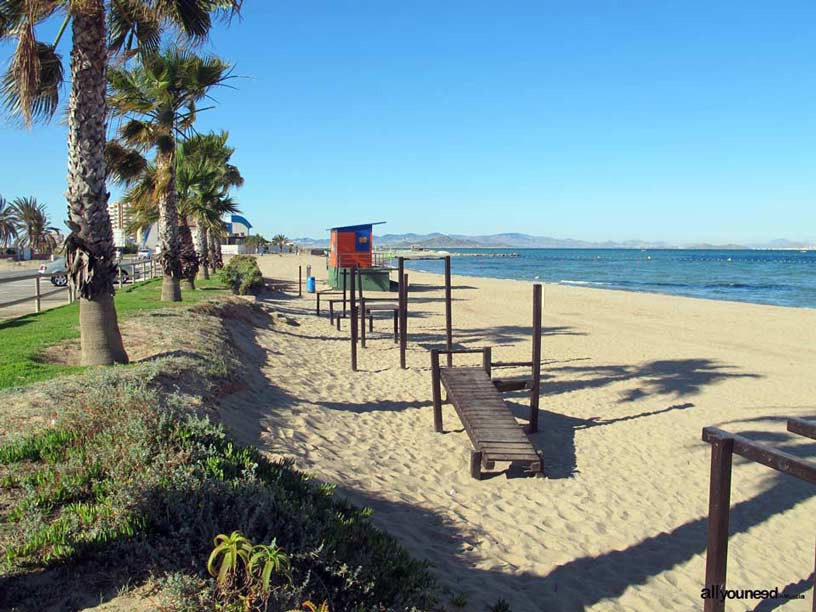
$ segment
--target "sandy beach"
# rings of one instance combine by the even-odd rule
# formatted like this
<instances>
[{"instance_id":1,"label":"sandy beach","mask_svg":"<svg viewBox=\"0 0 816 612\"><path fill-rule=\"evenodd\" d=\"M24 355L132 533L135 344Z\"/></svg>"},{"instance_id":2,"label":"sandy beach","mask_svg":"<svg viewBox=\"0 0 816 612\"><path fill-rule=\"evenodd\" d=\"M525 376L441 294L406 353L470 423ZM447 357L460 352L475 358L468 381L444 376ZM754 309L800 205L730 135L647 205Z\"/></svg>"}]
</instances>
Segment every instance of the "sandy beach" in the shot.
<instances>
[{"instance_id":1,"label":"sandy beach","mask_svg":"<svg viewBox=\"0 0 816 612\"><path fill-rule=\"evenodd\" d=\"M319 285L326 272L323 258L268 255L258 259L266 277L296 284L268 306L278 314L275 324L254 334L236 329L251 358L246 365L251 385L225 399L220 411L227 426L241 441L257 444L274 456L288 457L353 500L374 509L374 522L399 538L414 555L428 560L451 593L467 596L467 609L480 610L504 597L516 612L546 610L693 610L702 608L710 447L700 439L703 426L716 425L802 456L814 456L815 446L784 431L787 416L816 417L816 311L552 285L544 285L542 393L539 432L530 439L544 454L547 478L531 478L498 464L495 475L476 482L468 473L469 441L452 407L444 406L445 434L434 433L428 348L444 344L442 277L410 271L409 369L401 370L388 318L379 319L360 354L360 372L350 372L347 320L339 332L314 314L314 295L296 296L297 267L311 264ZM805 593L813 568L814 487L758 465L736 459L734 468L728 580L730 588L789 588L792 593ZM457 276L453 259L453 338L458 347L493 346L495 360L512 361L530 359L532 291L530 283ZM505 397L521 423L527 418L527 397L521 392ZM809 598L787 601L782 610L810 610ZM729 609L754 609L756 602L732 602ZM457 363L476 363L477 356L457 357Z\"/></svg>"}]
</instances>

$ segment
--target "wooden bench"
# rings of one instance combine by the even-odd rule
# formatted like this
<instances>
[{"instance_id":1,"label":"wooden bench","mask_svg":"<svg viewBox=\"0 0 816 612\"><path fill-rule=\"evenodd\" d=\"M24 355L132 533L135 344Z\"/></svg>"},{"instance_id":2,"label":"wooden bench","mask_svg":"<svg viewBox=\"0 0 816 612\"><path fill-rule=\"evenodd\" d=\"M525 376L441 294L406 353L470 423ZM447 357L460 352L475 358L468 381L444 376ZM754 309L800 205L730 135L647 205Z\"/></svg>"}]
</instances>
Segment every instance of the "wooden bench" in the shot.
<instances>
[{"instance_id":1,"label":"wooden bench","mask_svg":"<svg viewBox=\"0 0 816 612\"><path fill-rule=\"evenodd\" d=\"M470 471L474 478L481 479L482 469L492 470L496 461L526 463L531 474L543 474L543 464L541 458L504 402L499 390L490 377L490 348L485 349L443 350L431 350L431 360L435 430L439 432L443 431L441 387L445 388L450 402L454 407L475 449L471 452ZM440 367L439 353L483 353L483 367Z\"/></svg>"}]
</instances>

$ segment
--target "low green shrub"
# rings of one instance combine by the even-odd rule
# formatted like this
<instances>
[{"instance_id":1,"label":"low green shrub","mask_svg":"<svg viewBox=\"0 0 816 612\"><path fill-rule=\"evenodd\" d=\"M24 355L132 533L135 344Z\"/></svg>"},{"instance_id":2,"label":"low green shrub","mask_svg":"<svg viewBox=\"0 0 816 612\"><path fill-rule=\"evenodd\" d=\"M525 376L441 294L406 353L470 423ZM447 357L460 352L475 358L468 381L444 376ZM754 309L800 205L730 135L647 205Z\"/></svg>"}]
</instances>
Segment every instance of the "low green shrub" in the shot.
<instances>
[{"instance_id":1,"label":"low green shrub","mask_svg":"<svg viewBox=\"0 0 816 612\"><path fill-rule=\"evenodd\" d=\"M21 575L58 566L79 567L91 563L116 569L126 582L137 585L152 580L161 588L164 610L186 611L241 609L251 596L252 610L285 611L313 602L329 602L332 611L430 610L435 605L437 586L425 563L413 560L394 539L372 525L369 509L360 509L334 495L333 487L314 481L285 461L270 461L257 448L235 445L220 427L192 408L207 404L207 397L177 394L161 383L173 369L183 369L194 378L211 369L209 353L163 358L160 369L151 363L125 368L110 368L86 374L82 392L45 430L12 440L0 448L0 486L4 501L0 523L1 575ZM245 539L247 580L213 579L207 569L221 575L223 556L211 557L214 537L237 532ZM25 595L10 588L0 593L0 609L14 608ZM190 319L191 325L221 320L199 314Z\"/></svg>"},{"instance_id":2,"label":"low green shrub","mask_svg":"<svg viewBox=\"0 0 816 612\"><path fill-rule=\"evenodd\" d=\"M235 294L244 295L257 292L263 288L263 277L259 268L255 257L244 255L238 255L231 258L227 264L219 271L219 280L230 288Z\"/></svg>"}]
</instances>

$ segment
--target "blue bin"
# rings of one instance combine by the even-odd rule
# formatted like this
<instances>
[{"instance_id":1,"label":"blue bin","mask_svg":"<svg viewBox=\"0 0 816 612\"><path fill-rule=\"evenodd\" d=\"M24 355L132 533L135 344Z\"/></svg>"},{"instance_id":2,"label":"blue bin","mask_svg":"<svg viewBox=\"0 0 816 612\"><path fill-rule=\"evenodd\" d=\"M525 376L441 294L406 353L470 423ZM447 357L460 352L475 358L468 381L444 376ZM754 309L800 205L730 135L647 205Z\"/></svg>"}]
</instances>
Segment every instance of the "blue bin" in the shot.
<instances>
[{"instance_id":1,"label":"blue bin","mask_svg":"<svg viewBox=\"0 0 816 612\"><path fill-rule=\"evenodd\" d=\"M315 293L316 288L315 279L313 276L308 276L306 280L306 287L307 293Z\"/></svg>"}]
</instances>

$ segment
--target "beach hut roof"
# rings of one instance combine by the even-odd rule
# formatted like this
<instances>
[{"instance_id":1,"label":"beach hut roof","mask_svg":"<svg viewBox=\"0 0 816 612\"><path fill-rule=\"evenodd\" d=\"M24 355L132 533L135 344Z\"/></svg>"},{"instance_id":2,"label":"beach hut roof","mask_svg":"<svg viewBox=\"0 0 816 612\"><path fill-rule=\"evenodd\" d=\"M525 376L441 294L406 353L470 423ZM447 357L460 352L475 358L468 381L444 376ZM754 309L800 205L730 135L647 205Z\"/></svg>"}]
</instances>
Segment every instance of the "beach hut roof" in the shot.
<instances>
[{"instance_id":1,"label":"beach hut roof","mask_svg":"<svg viewBox=\"0 0 816 612\"><path fill-rule=\"evenodd\" d=\"M374 225L378 225L386 223L384 220L379 222L374 222L355 225L343 226L328 228L327 231L332 231L336 230L343 231L351 231L359 229L368 228L372 227Z\"/></svg>"}]
</instances>

